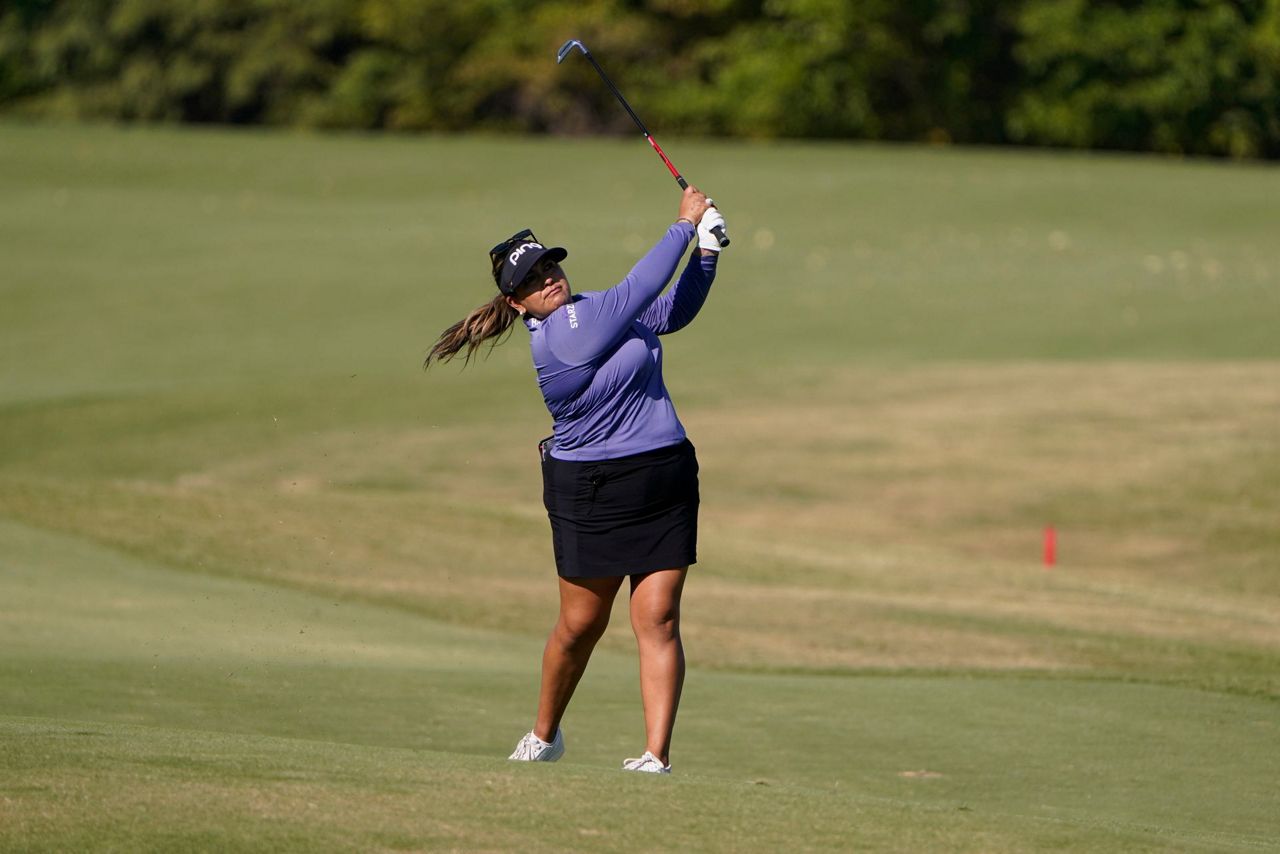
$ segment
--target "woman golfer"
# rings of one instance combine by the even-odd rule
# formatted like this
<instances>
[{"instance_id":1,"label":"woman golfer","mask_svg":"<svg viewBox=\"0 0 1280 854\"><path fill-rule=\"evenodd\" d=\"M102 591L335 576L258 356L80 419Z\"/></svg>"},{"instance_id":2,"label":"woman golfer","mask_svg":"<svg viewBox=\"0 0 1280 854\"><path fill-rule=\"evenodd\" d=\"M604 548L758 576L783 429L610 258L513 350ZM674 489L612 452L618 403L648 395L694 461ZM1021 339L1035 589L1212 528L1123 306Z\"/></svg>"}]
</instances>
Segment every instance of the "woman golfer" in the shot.
<instances>
[{"instance_id":1,"label":"woman golfer","mask_svg":"<svg viewBox=\"0 0 1280 854\"><path fill-rule=\"evenodd\" d=\"M444 332L425 361L448 360L465 348L467 359L486 340L502 334L520 317L528 330L539 386L554 421L554 434L541 444L544 491L559 579L560 613L544 649L538 710L533 729L520 740L510 760L555 762L565 751L560 721L610 616L612 604L625 576L630 578L630 615L639 650L641 690L647 741L642 757L623 761L624 770L670 773L669 748L686 666L679 631L679 606L687 569L695 562L699 497L695 451L677 417L662 377L662 349L658 336L680 330L694 318L705 301L715 273L719 244L711 229L725 222L703 193L690 186L682 197L676 222L620 283L607 290L573 294L560 263L568 256L564 248L545 248L527 229L491 249L492 273L501 295ZM694 236L699 244L674 287L660 297Z\"/></svg>"}]
</instances>

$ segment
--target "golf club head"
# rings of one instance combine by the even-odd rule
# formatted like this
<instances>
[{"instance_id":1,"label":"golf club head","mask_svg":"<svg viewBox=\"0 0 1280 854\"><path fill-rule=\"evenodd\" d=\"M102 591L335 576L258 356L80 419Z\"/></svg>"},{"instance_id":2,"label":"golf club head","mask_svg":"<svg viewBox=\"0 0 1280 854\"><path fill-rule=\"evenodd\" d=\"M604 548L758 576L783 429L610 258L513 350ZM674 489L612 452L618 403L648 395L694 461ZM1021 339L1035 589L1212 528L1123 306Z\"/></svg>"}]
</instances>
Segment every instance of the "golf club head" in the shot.
<instances>
[{"instance_id":1,"label":"golf club head","mask_svg":"<svg viewBox=\"0 0 1280 854\"><path fill-rule=\"evenodd\" d=\"M570 39L564 43L557 53L557 62L559 65L575 46L586 56L590 56L590 53L583 43L576 39Z\"/></svg>"}]
</instances>

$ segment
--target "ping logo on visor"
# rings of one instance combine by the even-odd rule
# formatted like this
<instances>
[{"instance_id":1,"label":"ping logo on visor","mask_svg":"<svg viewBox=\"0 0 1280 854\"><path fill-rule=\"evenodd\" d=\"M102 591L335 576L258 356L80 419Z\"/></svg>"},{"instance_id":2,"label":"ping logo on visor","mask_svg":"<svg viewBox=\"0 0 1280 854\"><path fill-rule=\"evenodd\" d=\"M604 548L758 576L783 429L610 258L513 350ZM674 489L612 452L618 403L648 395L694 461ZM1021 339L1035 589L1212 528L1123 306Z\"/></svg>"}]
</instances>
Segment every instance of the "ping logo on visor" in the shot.
<instances>
[{"instance_id":1,"label":"ping logo on visor","mask_svg":"<svg viewBox=\"0 0 1280 854\"><path fill-rule=\"evenodd\" d=\"M522 245L514 251L508 257L508 263L515 265L525 252L531 249L542 249L546 248L542 244L535 242L530 242Z\"/></svg>"}]
</instances>

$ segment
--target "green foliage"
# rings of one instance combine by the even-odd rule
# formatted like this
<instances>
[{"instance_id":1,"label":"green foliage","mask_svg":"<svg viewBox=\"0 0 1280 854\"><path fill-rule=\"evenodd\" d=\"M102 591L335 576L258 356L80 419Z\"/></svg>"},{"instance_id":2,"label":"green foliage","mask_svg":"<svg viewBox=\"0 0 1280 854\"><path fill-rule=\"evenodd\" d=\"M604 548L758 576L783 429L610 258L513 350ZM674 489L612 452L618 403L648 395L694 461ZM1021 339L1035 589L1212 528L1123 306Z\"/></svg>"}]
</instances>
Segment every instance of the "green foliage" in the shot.
<instances>
[{"instance_id":1,"label":"green foliage","mask_svg":"<svg viewBox=\"0 0 1280 854\"><path fill-rule=\"evenodd\" d=\"M1022 38L1014 52L1026 74L1026 85L1009 115L1009 133L1014 140L1086 147L1101 146L1195 154L1215 153L1243 157L1280 155L1280 60L1277 54L1277 2L1271 0L1260 15L1257 3L1237 3L1224 0L1156 0L1138 5L1121 2L1091 3L1080 0L1050 0L1025 5L1019 20Z\"/></svg>"},{"instance_id":2,"label":"green foliage","mask_svg":"<svg viewBox=\"0 0 1280 854\"><path fill-rule=\"evenodd\" d=\"M837 0L771 0L764 4L762 14L727 33L724 37L691 47L691 72L683 84L658 103L660 111L672 117L671 124L690 132L704 130L735 135L829 136L881 136L882 129L862 83L886 57L899 53L896 41L877 24L885 14L878 4L857 8ZM661 92L658 79L652 79L651 88Z\"/></svg>"},{"instance_id":3,"label":"green foliage","mask_svg":"<svg viewBox=\"0 0 1280 854\"><path fill-rule=\"evenodd\" d=\"M581 59L557 66L550 57L571 36L587 42L651 126L690 134L756 137L822 137L1064 145L1251 157L1280 157L1280 0L1105 0L905 0L543 0L531 3L512 0L319 0L305 4L274 0L79 0L22 0L0 13L0 109L29 114L131 120L286 124L358 128L583 132L629 131L629 120Z\"/></svg>"},{"instance_id":4,"label":"green foliage","mask_svg":"<svg viewBox=\"0 0 1280 854\"><path fill-rule=\"evenodd\" d=\"M27 82L11 96L28 95L17 104L27 112L75 118L289 123L305 118L305 105L328 90L340 59L342 42L351 38L352 3L345 0L296 4L273 0L206 1L176 4L160 0L93 0L86 2L49 4L23 22L12 12L4 18L3 29L26 28L28 40L8 39L2 67L11 63L30 70Z\"/></svg>"}]
</instances>

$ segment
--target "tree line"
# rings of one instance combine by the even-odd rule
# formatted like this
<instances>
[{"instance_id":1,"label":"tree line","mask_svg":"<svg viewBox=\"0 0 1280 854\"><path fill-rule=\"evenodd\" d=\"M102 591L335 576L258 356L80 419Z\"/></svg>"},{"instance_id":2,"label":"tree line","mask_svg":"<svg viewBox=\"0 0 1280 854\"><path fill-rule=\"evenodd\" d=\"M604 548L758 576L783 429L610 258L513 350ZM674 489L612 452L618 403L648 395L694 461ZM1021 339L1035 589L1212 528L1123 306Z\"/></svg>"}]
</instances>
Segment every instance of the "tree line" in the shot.
<instances>
[{"instance_id":1,"label":"tree line","mask_svg":"<svg viewBox=\"0 0 1280 854\"><path fill-rule=\"evenodd\" d=\"M571 0L8 0L0 5L0 111L24 116L434 131L609 132L628 129L627 118L579 55L557 67L554 52L568 37L582 38L650 126L668 133L745 137L794 137L1068 146L1251 158L1280 158L1280 0Z\"/></svg>"}]
</instances>

